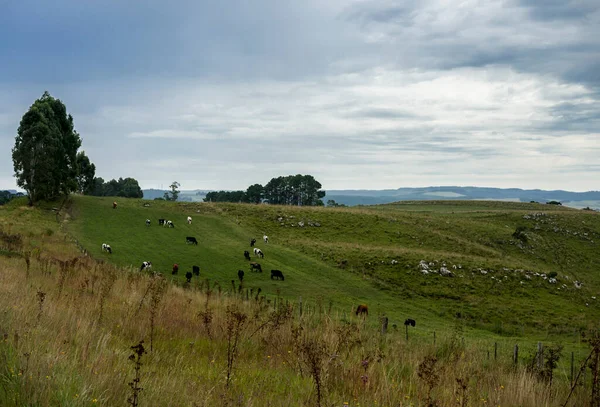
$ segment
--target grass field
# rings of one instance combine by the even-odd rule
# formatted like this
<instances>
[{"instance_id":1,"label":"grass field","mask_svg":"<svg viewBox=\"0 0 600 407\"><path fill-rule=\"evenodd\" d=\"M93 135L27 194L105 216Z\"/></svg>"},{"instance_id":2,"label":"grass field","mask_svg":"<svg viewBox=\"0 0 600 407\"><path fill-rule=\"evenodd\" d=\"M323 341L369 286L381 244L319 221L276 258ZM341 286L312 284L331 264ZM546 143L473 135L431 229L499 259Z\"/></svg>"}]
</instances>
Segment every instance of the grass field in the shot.
<instances>
[{"instance_id":1,"label":"grass field","mask_svg":"<svg viewBox=\"0 0 600 407\"><path fill-rule=\"evenodd\" d=\"M569 355L573 352L576 370L590 351L582 334L597 329L598 307L594 299L598 290L600 222L597 213L543 205L489 202L414 202L355 208L306 208L235 204L174 203L121 199L113 211L110 199L75 196L55 215L60 203L47 203L31 209L18 200L0 209L2 240L0 250L0 306L6 311L0 315L0 363L0 404L8 406L42 406L123 405L131 394L132 367L129 348L143 338L146 346L153 336L155 349L144 358L141 405L238 405L251 406L318 405L315 365L322 381L322 406L380 406L426 406L429 393L443 405L559 406L569 396ZM565 344L553 388L531 365L537 341ZM251 273L243 254L253 236L265 254L262 273ZM158 277L138 271L140 263L147 260L172 283L161 290ZM236 314L242 319L235 368L229 368ZM439 376L430 393L420 373L431 356L438 360L429 379ZM589 387L580 386L568 405L588 406ZM238 290L237 269L246 271L242 292L253 290L248 300L233 291L231 279ZM194 265L201 266L200 278L193 277L191 286L184 283L183 275ZM369 304L369 315L364 321L351 313L359 303ZM406 342L403 319L414 318L417 322ZM285 272L285 281L270 281L269 271L276 268ZM391 319L387 336L380 334L380 316ZM158 217L174 220L174 230L157 226ZM511 236L518 226L524 227L527 242ZM517 369L512 365L513 345L521 347ZM199 246L186 245L185 236L196 236ZM112 245L113 255L101 252L102 242ZM181 267L178 276L171 276L171 268L176 261ZM444 263L454 277L442 276L439 272ZM422 273L421 260L428 264L429 274ZM547 280L551 272L556 273L556 285ZM184 222L188 215L194 218L191 226ZM303 314L299 315L299 298L303 301ZM84 248L93 258L80 256ZM10 238L19 234L19 246ZM268 245L259 238L269 234ZM225 378L233 371L233 382Z\"/></svg>"},{"instance_id":2,"label":"grass field","mask_svg":"<svg viewBox=\"0 0 600 407\"><path fill-rule=\"evenodd\" d=\"M303 298L305 303L320 303L346 314L359 303L367 303L374 315L387 314L396 324L411 316L429 330L450 325L457 315L470 327L503 335L543 338L567 335L575 336L600 316L600 308L592 298L599 294L600 279L595 271L600 267L600 218L597 213L544 205L481 201L442 201L410 202L358 208L305 208L239 204L179 203L152 201L147 208L142 200L119 200L118 210L111 209L112 199L75 197L67 227L93 255L123 266L139 267L142 261L151 260L155 269L169 275L173 263L180 264L179 281L193 264L201 267L201 278L219 282L223 289L229 289L240 268L246 272L245 288L261 289L266 296L280 295L292 301ZM265 273L251 273L242 252L250 249L249 241L253 236L265 254L262 264ZM419 264L422 260L435 265L430 268L439 270L444 262L455 277L445 277L437 273L422 274ZM526 227L527 245L512 237L517 226ZM283 282L270 280L270 269L281 269L287 279ZM177 227L171 229L157 226L158 218L172 219ZM104 241L113 247L113 255L102 253L100 247ZM557 284L551 284L540 275L556 273ZM185 236L196 236L200 245L186 245ZM261 242L263 233L271 237L268 245ZM192 226L185 223L187 215L193 216ZM582 289L575 288L575 281L582 281ZM149 228L143 222L148 218L153 222Z\"/></svg>"}]
</instances>

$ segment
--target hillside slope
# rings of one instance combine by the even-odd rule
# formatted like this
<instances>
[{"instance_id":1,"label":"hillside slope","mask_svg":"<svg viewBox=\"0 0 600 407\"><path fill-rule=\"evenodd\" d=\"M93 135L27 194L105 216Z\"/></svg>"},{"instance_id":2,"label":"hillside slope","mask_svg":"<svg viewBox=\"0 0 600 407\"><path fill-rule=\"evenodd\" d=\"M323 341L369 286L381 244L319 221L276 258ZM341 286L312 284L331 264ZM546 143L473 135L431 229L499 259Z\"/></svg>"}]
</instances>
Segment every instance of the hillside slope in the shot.
<instances>
[{"instance_id":1,"label":"hillside slope","mask_svg":"<svg viewBox=\"0 0 600 407\"><path fill-rule=\"evenodd\" d=\"M571 335L593 323L600 315L600 308L593 298L599 294L600 280L595 270L600 266L600 219L597 213L545 205L493 202L447 201L407 202L363 208L305 208L262 205L152 202L121 199L117 210L111 209L112 198L74 197L68 228L92 254L123 266L139 267L142 261L151 260L156 269L169 275L173 263L180 264L179 280L194 264L201 267L201 278L219 282L223 289L230 289L233 281L237 288L237 269L246 271L245 286L272 297L278 294L295 302L300 296L313 306L332 307L347 315L356 304L365 302L374 315L387 314L399 325L405 317L416 317L426 326L449 325L457 317L475 329L483 329L506 335ZM266 273L251 273L242 252L250 249L249 241L253 236L259 240L257 244L265 253L265 260L258 260ZM287 278L282 282L269 280L270 269L281 269ZM170 229L157 226L158 218L172 219L177 227ZM100 252L103 241L112 245L114 253L110 255ZM199 246L186 245L185 236L197 237ZM518 226L523 227L520 240L512 236ZM192 226L184 223L187 215L193 216ZM265 233L271 241L265 245L260 238ZM144 223L146 217L153 222L149 228Z\"/></svg>"}]
</instances>

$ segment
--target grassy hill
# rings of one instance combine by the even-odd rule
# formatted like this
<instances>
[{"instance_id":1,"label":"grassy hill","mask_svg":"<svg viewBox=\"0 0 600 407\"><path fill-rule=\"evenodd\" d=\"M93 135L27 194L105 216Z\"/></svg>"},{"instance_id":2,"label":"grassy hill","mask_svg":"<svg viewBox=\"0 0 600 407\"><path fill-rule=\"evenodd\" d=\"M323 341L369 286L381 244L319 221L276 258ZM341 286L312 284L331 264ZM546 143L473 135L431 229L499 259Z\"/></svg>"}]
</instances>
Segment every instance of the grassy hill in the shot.
<instances>
[{"instance_id":1,"label":"grassy hill","mask_svg":"<svg viewBox=\"0 0 600 407\"><path fill-rule=\"evenodd\" d=\"M576 406L595 405L591 382L599 368L592 366L571 392L570 381L589 357L600 354L600 336L592 337L592 351L580 331L597 331L598 307L593 299L598 289L597 213L526 204L483 202L412 202L364 208L295 208L260 205L170 203L120 199L114 211L110 199L74 196L63 208L60 203L43 203L32 209L20 198L0 208L0 354L0 405L5 406L258 406L425 406L429 405ZM268 273L250 273L242 254L252 236L259 239L258 247L265 251L264 269L279 268L285 273L285 281L270 281ZM251 298L230 291L239 268L247 270L243 288L253 289ZM552 351L561 353L552 342L566 344L556 369L546 367ZM150 260L167 278L138 271L142 260ZM182 274L194 265L201 266L201 276L184 285ZM146 349L137 372L132 349L141 339ZM399 326L382 333L379 317L384 313ZM369 304L369 316L364 319L351 314L358 303ZM401 324L407 316L418 320L408 339ZM536 364L536 340L545 342L544 364ZM134 378L140 374L139 404L132 404ZM157 218L173 219L175 229L157 227ZM184 244L188 234L198 238L198 247ZM112 256L101 251L103 241L114 247ZM178 277L169 274L174 261L181 265ZM439 275L444 263L454 277ZM271 238L267 246L259 238L265 233ZM514 345L520 346L517 361L513 360ZM551 272L557 273L555 285L548 281ZM193 225L184 224L188 214L193 217ZM512 237L520 225L520 238ZM298 300L304 300L300 316ZM146 228L146 217L154 222Z\"/></svg>"},{"instance_id":2,"label":"grassy hill","mask_svg":"<svg viewBox=\"0 0 600 407\"><path fill-rule=\"evenodd\" d=\"M367 303L374 315L386 314L398 325L408 317L418 319L421 326L432 329L450 326L457 317L476 330L485 330L504 335L543 337L557 335L575 336L600 316L600 307L593 298L600 295L600 279L596 271L600 266L600 218L597 213L547 205L481 201L448 201L406 202L370 207L346 208L308 208L271 206L267 205L152 202L121 199L117 210L111 208L112 198L75 197L69 208L68 230L95 256L122 266L138 268L142 261L151 261L155 269L169 276L173 262L180 265L178 280L195 265L201 266L201 280L217 281L223 289L230 290L239 268L246 272L244 286L271 297L279 295L293 302L300 298L311 306L332 307L347 316L358 303ZM251 273L242 252L250 249L249 241L253 236L265 254L265 260L252 259L262 264L264 273ZM284 282L270 280L270 269L281 269L286 277ZM157 226L158 218L172 219L177 227L171 229ZM200 245L186 245L185 236L196 236ZM113 247L112 256L101 252L103 241ZM524 227L521 240L512 236L518 226ZM261 242L263 233L271 237L268 245ZM452 277L439 273L443 266L451 273ZM194 217L191 226L185 223L187 215ZM153 222L149 228L144 225L147 218ZM423 269L422 262L428 266L427 275ZM556 283L552 284L549 276L555 276Z\"/></svg>"}]
</instances>

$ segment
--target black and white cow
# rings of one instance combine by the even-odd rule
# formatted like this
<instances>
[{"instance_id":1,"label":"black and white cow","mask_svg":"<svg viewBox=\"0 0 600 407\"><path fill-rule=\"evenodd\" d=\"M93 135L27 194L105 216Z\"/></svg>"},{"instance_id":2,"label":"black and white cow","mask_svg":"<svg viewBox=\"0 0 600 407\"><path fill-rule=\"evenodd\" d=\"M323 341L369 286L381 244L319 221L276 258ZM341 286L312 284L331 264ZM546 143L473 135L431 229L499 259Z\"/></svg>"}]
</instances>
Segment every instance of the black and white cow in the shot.
<instances>
[{"instance_id":1,"label":"black and white cow","mask_svg":"<svg viewBox=\"0 0 600 407\"><path fill-rule=\"evenodd\" d=\"M185 276L186 277L186 281L187 283L191 283L191 278L192 280L193 274L191 272L187 272Z\"/></svg>"},{"instance_id":2,"label":"black and white cow","mask_svg":"<svg viewBox=\"0 0 600 407\"><path fill-rule=\"evenodd\" d=\"M193 270L193 274L197 276L199 276L200 272L200 270L199 266L194 265L192 266Z\"/></svg>"},{"instance_id":3,"label":"black and white cow","mask_svg":"<svg viewBox=\"0 0 600 407\"><path fill-rule=\"evenodd\" d=\"M186 239L186 244L189 243L193 244L198 245L198 242L196 238L195 237L187 236Z\"/></svg>"},{"instance_id":4,"label":"black and white cow","mask_svg":"<svg viewBox=\"0 0 600 407\"><path fill-rule=\"evenodd\" d=\"M253 247L255 245L256 241L255 237L254 239L253 237L250 242L250 246Z\"/></svg>"},{"instance_id":5,"label":"black and white cow","mask_svg":"<svg viewBox=\"0 0 600 407\"><path fill-rule=\"evenodd\" d=\"M244 252L244 258L247 260L251 260L250 255L250 254L246 249Z\"/></svg>"},{"instance_id":6,"label":"black and white cow","mask_svg":"<svg viewBox=\"0 0 600 407\"><path fill-rule=\"evenodd\" d=\"M107 243L102 243L102 251L105 251L109 253L110 254L112 254L112 250L110 246L111 245L105 244Z\"/></svg>"},{"instance_id":7,"label":"black and white cow","mask_svg":"<svg viewBox=\"0 0 600 407\"><path fill-rule=\"evenodd\" d=\"M171 220L167 220L164 224L165 228L166 227L174 228L174 224Z\"/></svg>"},{"instance_id":8,"label":"black and white cow","mask_svg":"<svg viewBox=\"0 0 600 407\"><path fill-rule=\"evenodd\" d=\"M267 235L263 235L263 239L265 243L269 243L268 242L269 239Z\"/></svg>"},{"instance_id":9,"label":"black and white cow","mask_svg":"<svg viewBox=\"0 0 600 407\"><path fill-rule=\"evenodd\" d=\"M404 325L406 326L410 326L415 327L416 323L417 322L413 319L408 318L408 319L405 320Z\"/></svg>"},{"instance_id":10,"label":"black and white cow","mask_svg":"<svg viewBox=\"0 0 600 407\"><path fill-rule=\"evenodd\" d=\"M163 225L165 224L165 219L161 219L163 218L159 219L158 220L159 227L161 225Z\"/></svg>"},{"instance_id":11,"label":"black and white cow","mask_svg":"<svg viewBox=\"0 0 600 407\"><path fill-rule=\"evenodd\" d=\"M282 272L279 270L278 270L274 269L276 270L271 270L271 279L279 279L283 281L284 281L284 277Z\"/></svg>"},{"instance_id":12,"label":"black and white cow","mask_svg":"<svg viewBox=\"0 0 600 407\"><path fill-rule=\"evenodd\" d=\"M149 226L151 225L151 221L150 219L146 219L145 224L147 225L145 226Z\"/></svg>"},{"instance_id":13,"label":"black and white cow","mask_svg":"<svg viewBox=\"0 0 600 407\"><path fill-rule=\"evenodd\" d=\"M146 270L150 270L152 267L152 263L148 261L144 261L141 266L140 269L140 271Z\"/></svg>"},{"instance_id":14,"label":"black and white cow","mask_svg":"<svg viewBox=\"0 0 600 407\"><path fill-rule=\"evenodd\" d=\"M243 280L244 276L244 271L240 269L237 274L238 274L238 277L240 281L240 284Z\"/></svg>"},{"instance_id":15,"label":"black and white cow","mask_svg":"<svg viewBox=\"0 0 600 407\"><path fill-rule=\"evenodd\" d=\"M188 224L192 224L192 219L189 215L187 218L187 222Z\"/></svg>"},{"instance_id":16,"label":"black and white cow","mask_svg":"<svg viewBox=\"0 0 600 407\"><path fill-rule=\"evenodd\" d=\"M254 248L254 255L260 257L260 258L264 258L264 255L262 251L258 248Z\"/></svg>"}]
</instances>

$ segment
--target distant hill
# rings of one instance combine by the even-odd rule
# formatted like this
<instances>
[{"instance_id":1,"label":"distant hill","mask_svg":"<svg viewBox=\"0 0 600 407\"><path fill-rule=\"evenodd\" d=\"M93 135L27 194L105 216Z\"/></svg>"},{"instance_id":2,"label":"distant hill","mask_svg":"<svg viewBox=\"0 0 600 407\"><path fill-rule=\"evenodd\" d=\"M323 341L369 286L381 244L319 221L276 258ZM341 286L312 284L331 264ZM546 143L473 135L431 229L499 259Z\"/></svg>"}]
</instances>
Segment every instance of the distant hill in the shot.
<instances>
[{"instance_id":1,"label":"distant hill","mask_svg":"<svg viewBox=\"0 0 600 407\"><path fill-rule=\"evenodd\" d=\"M438 186L434 187L412 188L404 188L384 190L328 190L323 201L334 200L338 203L350 206L380 204L399 201L432 200L490 200L524 202L536 201L542 203L550 201L560 201L563 205L578 208L589 207L595 209L600 209L600 191L574 192L559 190L550 191L537 189L531 190L526 190L515 188L502 189L498 188L472 187L446 186Z\"/></svg>"},{"instance_id":2,"label":"distant hill","mask_svg":"<svg viewBox=\"0 0 600 407\"><path fill-rule=\"evenodd\" d=\"M399 201L439 200L488 200L522 202L529 202L533 201L543 203L550 201L558 201L567 206L581 209L587 207L600 210L600 191L574 192L559 190L542 190L538 189L528 190L513 188L503 189L499 188L447 186L434 186L418 188L404 188L380 190L328 190L322 201L334 200L338 203L350 206L383 204ZM179 196L179 201L190 202L201 202L210 190L182 190ZM153 189L143 189L144 199L152 200L158 197L163 197L167 190Z\"/></svg>"}]
</instances>

